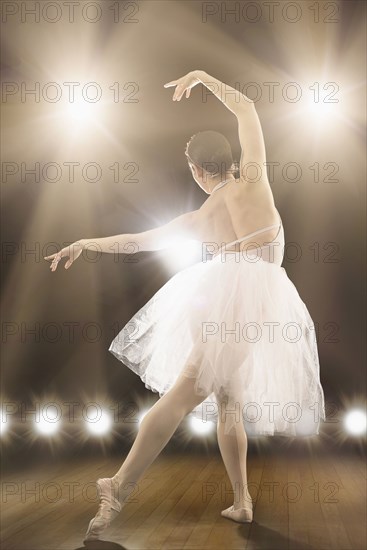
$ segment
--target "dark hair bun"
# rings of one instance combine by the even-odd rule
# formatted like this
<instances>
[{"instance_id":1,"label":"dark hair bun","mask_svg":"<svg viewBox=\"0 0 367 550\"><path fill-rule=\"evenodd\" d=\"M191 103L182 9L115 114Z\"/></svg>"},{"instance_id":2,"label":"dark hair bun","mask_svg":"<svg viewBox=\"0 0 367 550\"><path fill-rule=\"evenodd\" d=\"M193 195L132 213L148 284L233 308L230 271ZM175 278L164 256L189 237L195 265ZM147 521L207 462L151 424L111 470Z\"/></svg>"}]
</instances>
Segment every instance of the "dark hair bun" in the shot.
<instances>
[{"instance_id":1,"label":"dark hair bun","mask_svg":"<svg viewBox=\"0 0 367 550\"><path fill-rule=\"evenodd\" d=\"M212 176L219 174L225 175L226 172L230 171L233 166L233 160L231 147L229 142L223 134L210 130L206 130L198 133L192 136L187 144L186 150L186 154L192 162L207 172Z\"/></svg>"}]
</instances>

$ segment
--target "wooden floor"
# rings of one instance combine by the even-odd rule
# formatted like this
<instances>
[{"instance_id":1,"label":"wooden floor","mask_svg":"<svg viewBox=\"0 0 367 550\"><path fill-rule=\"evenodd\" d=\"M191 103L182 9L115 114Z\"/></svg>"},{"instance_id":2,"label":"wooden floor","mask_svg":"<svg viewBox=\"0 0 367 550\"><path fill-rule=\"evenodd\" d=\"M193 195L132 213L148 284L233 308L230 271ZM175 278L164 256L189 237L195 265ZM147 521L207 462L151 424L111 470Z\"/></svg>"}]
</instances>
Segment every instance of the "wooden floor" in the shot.
<instances>
[{"instance_id":1,"label":"wooden floor","mask_svg":"<svg viewBox=\"0 0 367 550\"><path fill-rule=\"evenodd\" d=\"M248 473L251 493L254 501L254 522L243 525L221 518L220 511L232 503L232 493L219 453L211 451L208 456L197 454L162 454L147 471L134 495L105 533L104 540L109 542L88 544L90 549L156 549L183 550L189 549L304 550L315 549L362 550L366 548L366 481L364 459L355 455L343 456L334 452L321 456L312 449L297 457L290 453L265 452L248 458ZM114 474L121 461L115 457L103 458L79 457L56 464L44 465L3 475L2 481L1 550L74 550L85 548L82 542L87 525L97 509L94 481L99 477L108 477Z\"/></svg>"}]
</instances>

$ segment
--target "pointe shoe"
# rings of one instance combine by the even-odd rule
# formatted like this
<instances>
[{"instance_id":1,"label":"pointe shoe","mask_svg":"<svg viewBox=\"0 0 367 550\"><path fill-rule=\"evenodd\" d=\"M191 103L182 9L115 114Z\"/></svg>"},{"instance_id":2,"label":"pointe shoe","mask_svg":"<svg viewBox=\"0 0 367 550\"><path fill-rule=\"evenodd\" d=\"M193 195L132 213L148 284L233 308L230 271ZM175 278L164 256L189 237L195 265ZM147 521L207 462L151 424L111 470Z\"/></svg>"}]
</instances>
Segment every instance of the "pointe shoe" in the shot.
<instances>
[{"instance_id":1,"label":"pointe shoe","mask_svg":"<svg viewBox=\"0 0 367 550\"><path fill-rule=\"evenodd\" d=\"M253 519L253 510L247 507L239 508L235 510L233 505L228 508L222 511L221 514L224 517L231 520L242 523L251 523Z\"/></svg>"},{"instance_id":2,"label":"pointe shoe","mask_svg":"<svg viewBox=\"0 0 367 550\"><path fill-rule=\"evenodd\" d=\"M102 478L97 480L96 485L100 502L98 511L96 515L89 523L87 531L83 542L94 540L98 540L102 532L109 526L111 522L119 513L122 507L120 503L113 493L113 483L111 478Z\"/></svg>"}]
</instances>

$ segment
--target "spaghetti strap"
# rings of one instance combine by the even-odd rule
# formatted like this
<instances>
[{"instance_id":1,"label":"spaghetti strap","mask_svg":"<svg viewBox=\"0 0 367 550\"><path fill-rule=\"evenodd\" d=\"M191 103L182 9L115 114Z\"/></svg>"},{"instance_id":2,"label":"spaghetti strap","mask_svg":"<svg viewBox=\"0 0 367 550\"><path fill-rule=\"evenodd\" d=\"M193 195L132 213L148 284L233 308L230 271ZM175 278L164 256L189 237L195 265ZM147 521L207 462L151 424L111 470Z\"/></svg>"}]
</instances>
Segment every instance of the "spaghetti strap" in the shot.
<instances>
[{"instance_id":1,"label":"spaghetti strap","mask_svg":"<svg viewBox=\"0 0 367 550\"><path fill-rule=\"evenodd\" d=\"M262 228L251 233L247 235L232 242L224 244L223 246L225 247L235 245L233 244L239 243L249 238L266 231L274 228L279 227L279 230L282 224L282 222L279 215L279 218L280 221L276 224L271 225L264 228ZM278 232L277 236L279 233L279 231Z\"/></svg>"}]
</instances>

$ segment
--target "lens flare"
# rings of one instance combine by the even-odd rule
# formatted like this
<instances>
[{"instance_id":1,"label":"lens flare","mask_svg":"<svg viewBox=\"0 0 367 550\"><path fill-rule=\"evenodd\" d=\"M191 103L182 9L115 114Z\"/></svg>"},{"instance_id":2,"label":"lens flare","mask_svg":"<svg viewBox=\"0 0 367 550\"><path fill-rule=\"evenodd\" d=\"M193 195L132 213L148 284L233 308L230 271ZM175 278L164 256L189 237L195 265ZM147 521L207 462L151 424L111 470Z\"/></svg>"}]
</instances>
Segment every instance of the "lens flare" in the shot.
<instances>
[{"instance_id":1,"label":"lens flare","mask_svg":"<svg viewBox=\"0 0 367 550\"><path fill-rule=\"evenodd\" d=\"M40 434L48 436L56 433L59 429L60 425L60 421L58 413L56 409L54 410L47 408L47 414L43 410L40 418L35 421L35 425L36 429Z\"/></svg>"},{"instance_id":2,"label":"lens flare","mask_svg":"<svg viewBox=\"0 0 367 550\"><path fill-rule=\"evenodd\" d=\"M106 411L102 411L99 415L98 412L96 416L97 417L88 419L86 422L89 432L93 435L103 435L109 432L111 428L112 423L112 419L110 415Z\"/></svg>"},{"instance_id":3,"label":"lens flare","mask_svg":"<svg viewBox=\"0 0 367 550\"><path fill-rule=\"evenodd\" d=\"M4 416L2 411L0 411L0 435L2 435L7 431L9 424L9 423L5 416Z\"/></svg>"},{"instance_id":4,"label":"lens flare","mask_svg":"<svg viewBox=\"0 0 367 550\"><path fill-rule=\"evenodd\" d=\"M366 433L366 412L360 409L350 410L345 416L344 419L344 425L346 429L351 435L355 435L357 436L362 435Z\"/></svg>"},{"instance_id":5,"label":"lens flare","mask_svg":"<svg viewBox=\"0 0 367 550\"><path fill-rule=\"evenodd\" d=\"M192 431L196 434L201 435L205 435L211 433L213 430L213 423L208 421L205 422L195 417L191 417L193 418L190 418L190 427Z\"/></svg>"}]
</instances>

